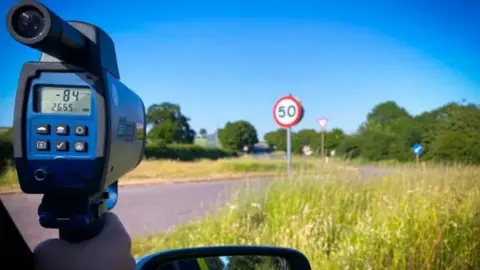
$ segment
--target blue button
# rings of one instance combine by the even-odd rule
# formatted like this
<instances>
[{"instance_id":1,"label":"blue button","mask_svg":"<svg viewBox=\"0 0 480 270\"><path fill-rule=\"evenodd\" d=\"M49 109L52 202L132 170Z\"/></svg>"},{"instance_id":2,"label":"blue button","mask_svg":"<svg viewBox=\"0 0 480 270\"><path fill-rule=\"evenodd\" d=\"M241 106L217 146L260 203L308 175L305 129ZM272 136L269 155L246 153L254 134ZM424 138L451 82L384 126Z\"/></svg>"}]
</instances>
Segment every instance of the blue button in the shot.
<instances>
[{"instance_id":1,"label":"blue button","mask_svg":"<svg viewBox=\"0 0 480 270\"><path fill-rule=\"evenodd\" d=\"M76 152L86 152L87 150L87 143L85 142L77 142L74 144L74 148Z\"/></svg>"},{"instance_id":2,"label":"blue button","mask_svg":"<svg viewBox=\"0 0 480 270\"><path fill-rule=\"evenodd\" d=\"M87 134L87 126L83 125L77 125L75 128L75 135L80 136L86 136Z\"/></svg>"}]
</instances>

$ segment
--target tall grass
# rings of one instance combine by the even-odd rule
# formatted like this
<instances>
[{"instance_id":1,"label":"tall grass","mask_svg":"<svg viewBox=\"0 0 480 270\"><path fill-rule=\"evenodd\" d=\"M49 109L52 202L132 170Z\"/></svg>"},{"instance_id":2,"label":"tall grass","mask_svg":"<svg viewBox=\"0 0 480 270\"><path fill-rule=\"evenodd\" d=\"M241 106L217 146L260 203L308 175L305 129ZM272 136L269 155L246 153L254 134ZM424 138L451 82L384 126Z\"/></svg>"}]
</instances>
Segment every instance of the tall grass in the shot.
<instances>
[{"instance_id":1,"label":"tall grass","mask_svg":"<svg viewBox=\"0 0 480 270\"><path fill-rule=\"evenodd\" d=\"M235 199L218 214L213 214L205 219L188 225L176 228L165 234L134 240L133 251L137 256L165 249L197 246L237 244L272 245L292 247L303 251L311 261L313 269L480 269L480 183L480 169L476 167L440 167L419 169L411 167L401 167L380 179L367 181L354 172L341 170L331 171L320 181L309 175L298 175L292 180L275 181L265 192L243 194Z\"/></svg>"},{"instance_id":2,"label":"tall grass","mask_svg":"<svg viewBox=\"0 0 480 270\"><path fill-rule=\"evenodd\" d=\"M8 191L12 189L14 189L18 187L18 180L16 172L14 168L10 167L6 169L6 171L1 175L0 176L0 192L4 191Z\"/></svg>"}]
</instances>

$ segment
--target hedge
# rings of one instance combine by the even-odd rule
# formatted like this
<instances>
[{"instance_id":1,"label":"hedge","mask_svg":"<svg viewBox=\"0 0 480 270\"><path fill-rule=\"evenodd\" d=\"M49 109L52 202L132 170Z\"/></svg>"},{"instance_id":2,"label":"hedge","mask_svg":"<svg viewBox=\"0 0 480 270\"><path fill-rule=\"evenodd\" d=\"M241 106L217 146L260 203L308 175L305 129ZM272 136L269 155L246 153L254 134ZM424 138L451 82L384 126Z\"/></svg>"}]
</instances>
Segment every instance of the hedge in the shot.
<instances>
[{"instance_id":1,"label":"hedge","mask_svg":"<svg viewBox=\"0 0 480 270\"><path fill-rule=\"evenodd\" d=\"M13 145L11 139L5 136L0 136L0 173L4 172L4 171L7 167L7 166L13 162Z\"/></svg>"},{"instance_id":2,"label":"hedge","mask_svg":"<svg viewBox=\"0 0 480 270\"><path fill-rule=\"evenodd\" d=\"M147 145L144 155L146 159L170 159L184 161L193 161L199 159L209 159L214 160L218 159L223 158L233 157L237 155L236 152L218 148L208 147L203 147L198 145L188 144L172 144L168 145L161 143L154 143Z\"/></svg>"}]
</instances>

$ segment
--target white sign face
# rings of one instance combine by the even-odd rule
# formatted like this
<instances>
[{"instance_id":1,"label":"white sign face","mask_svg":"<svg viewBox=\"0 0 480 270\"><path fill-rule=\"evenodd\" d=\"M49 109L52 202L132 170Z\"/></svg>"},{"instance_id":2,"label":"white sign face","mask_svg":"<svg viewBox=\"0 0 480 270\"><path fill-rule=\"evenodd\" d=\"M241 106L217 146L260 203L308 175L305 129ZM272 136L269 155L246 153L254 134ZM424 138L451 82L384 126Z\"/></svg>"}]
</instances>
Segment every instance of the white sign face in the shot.
<instances>
[{"instance_id":1,"label":"white sign face","mask_svg":"<svg viewBox=\"0 0 480 270\"><path fill-rule=\"evenodd\" d=\"M324 130L326 127L328 120L329 119L323 118L319 118L321 119L317 119L317 121L321 129Z\"/></svg>"},{"instance_id":2,"label":"white sign face","mask_svg":"<svg viewBox=\"0 0 480 270\"><path fill-rule=\"evenodd\" d=\"M274 107L274 116L275 120L279 126L286 128L291 127L298 123L301 117L302 109L298 102L292 97L284 97L277 102Z\"/></svg>"}]
</instances>

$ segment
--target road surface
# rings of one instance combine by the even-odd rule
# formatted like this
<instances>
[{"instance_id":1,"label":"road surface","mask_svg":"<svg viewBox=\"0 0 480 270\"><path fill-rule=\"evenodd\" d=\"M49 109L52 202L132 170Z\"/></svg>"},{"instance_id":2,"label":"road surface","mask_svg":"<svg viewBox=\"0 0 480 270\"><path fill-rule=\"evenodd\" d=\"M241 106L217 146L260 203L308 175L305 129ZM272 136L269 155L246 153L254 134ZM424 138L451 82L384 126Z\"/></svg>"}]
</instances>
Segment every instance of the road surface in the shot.
<instances>
[{"instance_id":1,"label":"road surface","mask_svg":"<svg viewBox=\"0 0 480 270\"><path fill-rule=\"evenodd\" d=\"M225 204L231 195L248 187L256 189L266 183L269 179L261 180L233 180L175 184L158 184L147 186L130 186L119 188L119 200L113 211L119 215L127 230L132 237L148 235L157 232L164 232L176 225L184 223L205 216L209 211ZM57 231L42 228L39 224L37 210L41 200L41 195L14 194L0 196L29 246L32 248L42 241L49 238L58 237Z\"/></svg>"}]
</instances>

